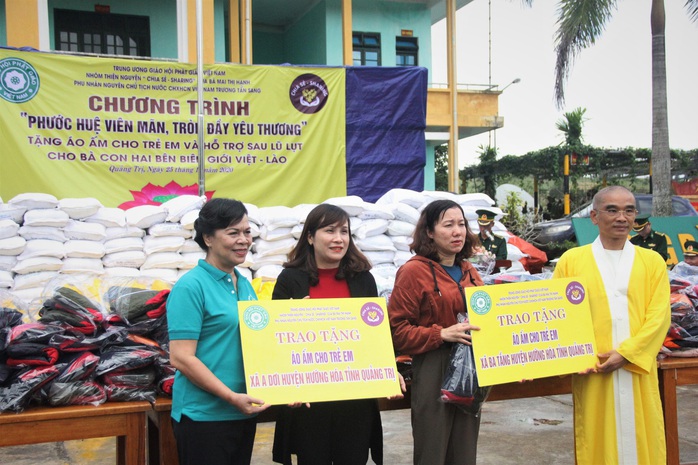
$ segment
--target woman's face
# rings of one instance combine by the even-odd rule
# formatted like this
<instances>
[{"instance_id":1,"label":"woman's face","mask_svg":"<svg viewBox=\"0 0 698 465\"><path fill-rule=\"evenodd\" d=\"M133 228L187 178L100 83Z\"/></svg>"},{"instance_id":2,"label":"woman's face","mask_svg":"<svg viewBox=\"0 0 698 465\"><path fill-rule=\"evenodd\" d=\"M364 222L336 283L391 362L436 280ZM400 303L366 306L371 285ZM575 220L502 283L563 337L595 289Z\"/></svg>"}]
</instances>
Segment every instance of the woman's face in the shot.
<instances>
[{"instance_id":1,"label":"woman's face","mask_svg":"<svg viewBox=\"0 0 698 465\"><path fill-rule=\"evenodd\" d=\"M428 232L428 236L434 241L441 263L452 264L456 254L462 250L465 244L466 236L466 221L459 207L452 207L444 212L442 217L435 223L433 231Z\"/></svg>"},{"instance_id":2,"label":"woman's face","mask_svg":"<svg viewBox=\"0 0 698 465\"><path fill-rule=\"evenodd\" d=\"M238 223L231 225L226 228L216 230L214 234L204 236L205 243L208 247L206 258L207 262L219 269L228 272L232 272L234 267L241 264L245 261L249 248L252 242L250 227L246 214Z\"/></svg>"},{"instance_id":3,"label":"woman's face","mask_svg":"<svg viewBox=\"0 0 698 465\"><path fill-rule=\"evenodd\" d=\"M348 249L350 238L348 221L343 223L339 222L325 226L317 230L308 240L314 249L314 255L318 268L327 269L338 268L341 261Z\"/></svg>"}]
</instances>

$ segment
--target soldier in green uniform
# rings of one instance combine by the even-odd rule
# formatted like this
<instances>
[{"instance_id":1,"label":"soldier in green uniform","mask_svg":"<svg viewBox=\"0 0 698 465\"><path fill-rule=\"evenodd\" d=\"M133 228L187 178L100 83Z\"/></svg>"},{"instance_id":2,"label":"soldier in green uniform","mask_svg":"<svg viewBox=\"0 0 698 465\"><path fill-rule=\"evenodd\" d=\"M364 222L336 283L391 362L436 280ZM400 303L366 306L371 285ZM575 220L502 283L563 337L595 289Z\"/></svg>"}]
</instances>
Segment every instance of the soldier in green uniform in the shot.
<instances>
[{"instance_id":1,"label":"soldier in green uniform","mask_svg":"<svg viewBox=\"0 0 698 465\"><path fill-rule=\"evenodd\" d=\"M507 252L506 239L500 236L493 234L492 230L496 213L487 209L479 209L475 211L479 218L477 219L480 231L478 236L481 243L485 249L493 254L497 260L507 260Z\"/></svg>"},{"instance_id":2,"label":"soldier in green uniform","mask_svg":"<svg viewBox=\"0 0 698 465\"><path fill-rule=\"evenodd\" d=\"M660 232L652 230L649 218L650 215L637 215L633 225L633 230L637 233L630 240L631 243L638 246L658 252L663 258L666 261L668 257L667 244L667 239L666 235Z\"/></svg>"}]
</instances>

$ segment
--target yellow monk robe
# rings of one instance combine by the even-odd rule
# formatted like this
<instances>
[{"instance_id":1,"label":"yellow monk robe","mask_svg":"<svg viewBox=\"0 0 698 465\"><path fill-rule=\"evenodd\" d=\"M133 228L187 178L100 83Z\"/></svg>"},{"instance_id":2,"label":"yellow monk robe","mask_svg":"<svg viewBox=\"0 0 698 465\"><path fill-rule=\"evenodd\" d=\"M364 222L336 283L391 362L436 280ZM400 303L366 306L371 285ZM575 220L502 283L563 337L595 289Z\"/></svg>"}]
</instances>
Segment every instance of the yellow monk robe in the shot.
<instances>
[{"instance_id":1,"label":"yellow monk robe","mask_svg":"<svg viewBox=\"0 0 698 465\"><path fill-rule=\"evenodd\" d=\"M622 251L605 251L598 238L593 244L569 250L560 258L553 277L585 277L598 353L605 353L615 348L630 363L615 372L605 374L573 375L573 389L576 461L577 465L626 464L666 464L666 450L662 408L659 394L656 359L670 324L670 291L666 267L660 255L651 250L633 247L628 241Z\"/></svg>"}]
</instances>

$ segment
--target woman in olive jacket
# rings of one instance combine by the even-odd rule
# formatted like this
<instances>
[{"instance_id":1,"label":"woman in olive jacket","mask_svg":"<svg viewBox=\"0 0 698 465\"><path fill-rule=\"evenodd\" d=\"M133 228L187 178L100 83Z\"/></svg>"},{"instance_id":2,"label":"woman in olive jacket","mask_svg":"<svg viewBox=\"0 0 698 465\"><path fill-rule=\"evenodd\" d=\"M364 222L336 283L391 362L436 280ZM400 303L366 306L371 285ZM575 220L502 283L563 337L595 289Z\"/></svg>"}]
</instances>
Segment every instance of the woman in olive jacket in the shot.
<instances>
[{"instance_id":1,"label":"woman in olive jacket","mask_svg":"<svg viewBox=\"0 0 698 465\"><path fill-rule=\"evenodd\" d=\"M467 312L463 287L483 285L482 279L468 260L478 242L476 236L470 231L462 208L455 202L448 200L437 200L424 207L415 229L411 248L416 254L398 270L393 290L389 300L388 311L395 349L400 353L412 355L413 380L411 386L411 414L414 443L414 465L475 465L480 420L479 416L468 414L453 404L444 403L439 400L442 381L448 364L452 343L470 344L470 330L480 329L467 323L458 323L457 314Z\"/></svg>"}]
</instances>

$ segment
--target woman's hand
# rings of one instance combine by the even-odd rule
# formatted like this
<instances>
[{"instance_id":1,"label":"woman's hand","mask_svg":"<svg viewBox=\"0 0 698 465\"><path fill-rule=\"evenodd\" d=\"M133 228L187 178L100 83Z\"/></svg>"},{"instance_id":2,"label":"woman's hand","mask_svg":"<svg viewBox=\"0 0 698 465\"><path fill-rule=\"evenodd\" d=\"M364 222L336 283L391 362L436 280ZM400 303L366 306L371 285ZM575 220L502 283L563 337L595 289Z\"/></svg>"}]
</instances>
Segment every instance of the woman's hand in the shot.
<instances>
[{"instance_id":1,"label":"woman's hand","mask_svg":"<svg viewBox=\"0 0 698 465\"><path fill-rule=\"evenodd\" d=\"M292 403L287 404L288 407L293 408L298 408L304 405L306 408L310 408L310 403L296 402Z\"/></svg>"},{"instance_id":2,"label":"woman's hand","mask_svg":"<svg viewBox=\"0 0 698 465\"><path fill-rule=\"evenodd\" d=\"M265 410L271 405L265 404L263 400L255 398L243 393L233 393L230 403L243 413L247 415L259 413Z\"/></svg>"},{"instance_id":3,"label":"woman's hand","mask_svg":"<svg viewBox=\"0 0 698 465\"><path fill-rule=\"evenodd\" d=\"M621 368L630 362L619 353L615 349L610 351L602 354L598 354L599 361L596 365L597 372L602 373L610 373L616 370Z\"/></svg>"},{"instance_id":4,"label":"woman's hand","mask_svg":"<svg viewBox=\"0 0 698 465\"><path fill-rule=\"evenodd\" d=\"M398 376L401 392L404 393L406 392L406 384L404 378L401 373L398 372ZM403 394L398 394L396 395L387 397L388 400L393 400L405 398Z\"/></svg>"},{"instance_id":5,"label":"woman's hand","mask_svg":"<svg viewBox=\"0 0 698 465\"><path fill-rule=\"evenodd\" d=\"M448 342L462 343L467 345L471 345L471 335L468 333L472 330L480 330L480 328L469 324L469 322L465 322L463 323L458 323L449 327L441 329L441 337L443 341Z\"/></svg>"}]
</instances>

